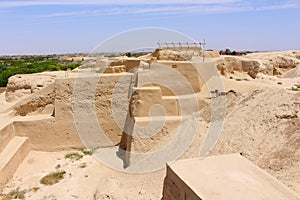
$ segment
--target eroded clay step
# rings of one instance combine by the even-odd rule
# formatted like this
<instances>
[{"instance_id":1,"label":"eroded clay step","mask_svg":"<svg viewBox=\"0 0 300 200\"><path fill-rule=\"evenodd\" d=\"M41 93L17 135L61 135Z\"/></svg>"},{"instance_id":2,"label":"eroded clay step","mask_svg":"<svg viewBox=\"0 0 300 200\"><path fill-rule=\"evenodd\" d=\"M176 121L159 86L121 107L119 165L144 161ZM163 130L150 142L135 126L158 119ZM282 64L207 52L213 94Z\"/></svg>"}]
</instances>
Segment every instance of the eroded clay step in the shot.
<instances>
[{"instance_id":1,"label":"eroded clay step","mask_svg":"<svg viewBox=\"0 0 300 200\"><path fill-rule=\"evenodd\" d=\"M26 137L14 137L7 145L4 149L0 154L0 192L13 175L18 167L22 162L25 157L26 157L30 150L30 143L28 138Z\"/></svg>"}]
</instances>

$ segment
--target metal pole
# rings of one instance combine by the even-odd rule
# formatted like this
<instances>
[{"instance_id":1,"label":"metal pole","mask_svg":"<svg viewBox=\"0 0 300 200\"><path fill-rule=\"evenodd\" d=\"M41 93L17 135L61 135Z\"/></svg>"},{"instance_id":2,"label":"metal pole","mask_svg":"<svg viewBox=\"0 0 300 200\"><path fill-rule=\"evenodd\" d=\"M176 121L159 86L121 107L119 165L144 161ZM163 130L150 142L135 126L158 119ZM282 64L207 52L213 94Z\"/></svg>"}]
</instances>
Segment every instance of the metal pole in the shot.
<instances>
[{"instance_id":1,"label":"metal pole","mask_svg":"<svg viewBox=\"0 0 300 200\"><path fill-rule=\"evenodd\" d=\"M203 51L202 49L203 53L203 63L205 60L205 40L204 38L203 47Z\"/></svg>"}]
</instances>

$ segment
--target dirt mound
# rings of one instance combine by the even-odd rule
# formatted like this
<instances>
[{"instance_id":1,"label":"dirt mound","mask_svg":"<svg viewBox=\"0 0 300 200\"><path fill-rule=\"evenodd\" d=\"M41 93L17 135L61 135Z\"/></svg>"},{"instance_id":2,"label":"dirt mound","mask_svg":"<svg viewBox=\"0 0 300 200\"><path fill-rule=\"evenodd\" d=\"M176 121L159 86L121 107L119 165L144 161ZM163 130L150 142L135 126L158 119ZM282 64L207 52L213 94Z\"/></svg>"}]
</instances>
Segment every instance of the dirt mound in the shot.
<instances>
[{"instance_id":1,"label":"dirt mound","mask_svg":"<svg viewBox=\"0 0 300 200\"><path fill-rule=\"evenodd\" d=\"M300 51L285 51L287 52L255 53L244 56L222 56L223 59L219 59L216 61L218 69L222 75L228 76L228 74L232 74L235 72L244 73L248 73L252 78L256 78L258 74L263 74L272 76L273 75L278 76L282 75L292 69L296 68L300 63Z\"/></svg>"},{"instance_id":2,"label":"dirt mound","mask_svg":"<svg viewBox=\"0 0 300 200\"><path fill-rule=\"evenodd\" d=\"M11 102L30 95L40 90L46 86L54 82L55 78L54 76L39 74L27 74L25 75L16 75L9 78L6 91L5 98L6 96L6 101Z\"/></svg>"},{"instance_id":3,"label":"dirt mound","mask_svg":"<svg viewBox=\"0 0 300 200\"><path fill-rule=\"evenodd\" d=\"M295 176L295 169L300 166L300 149L298 148L300 145L300 112L299 94L295 93L291 93L286 90L274 89L268 89L266 90L257 90L244 96L238 96L241 98L235 101L235 105L231 105L231 108L227 110L228 112L223 131L217 145L212 154L240 153L259 166L298 192L300 192L299 177Z\"/></svg>"},{"instance_id":4,"label":"dirt mound","mask_svg":"<svg viewBox=\"0 0 300 200\"><path fill-rule=\"evenodd\" d=\"M294 68L299 64L300 64L300 51L287 51L283 52L273 52L259 53L255 53L244 56L244 57L249 59L258 61L261 65L260 66L260 72L269 75L281 75L290 70Z\"/></svg>"},{"instance_id":5,"label":"dirt mound","mask_svg":"<svg viewBox=\"0 0 300 200\"><path fill-rule=\"evenodd\" d=\"M157 58L157 60L168 60L179 61L183 61L187 60L186 58L180 55L179 54L178 52L174 50L164 49L158 49L160 48L156 49L152 54L152 58L153 57Z\"/></svg>"},{"instance_id":6,"label":"dirt mound","mask_svg":"<svg viewBox=\"0 0 300 200\"><path fill-rule=\"evenodd\" d=\"M287 72L282 76L285 78L295 78L300 77L300 65L295 68Z\"/></svg>"},{"instance_id":7,"label":"dirt mound","mask_svg":"<svg viewBox=\"0 0 300 200\"><path fill-rule=\"evenodd\" d=\"M246 73L253 78L256 78L257 74L260 72L260 63L254 60L244 59L246 58L231 56L227 56L222 59L219 59L215 62L217 62L217 67L222 75L227 76L230 74L232 74L235 72L242 73Z\"/></svg>"},{"instance_id":8,"label":"dirt mound","mask_svg":"<svg viewBox=\"0 0 300 200\"><path fill-rule=\"evenodd\" d=\"M220 55L218 51L206 51L210 58L220 58Z\"/></svg>"},{"instance_id":9,"label":"dirt mound","mask_svg":"<svg viewBox=\"0 0 300 200\"><path fill-rule=\"evenodd\" d=\"M150 55L153 57L157 59L158 60L180 61L188 61L192 59L194 57L199 57L200 54L201 56L202 50L202 49L198 47L174 47L170 48L158 48ZM217 57L217 53L212 51L211 56Z\"/></svg>"}]
</instances>

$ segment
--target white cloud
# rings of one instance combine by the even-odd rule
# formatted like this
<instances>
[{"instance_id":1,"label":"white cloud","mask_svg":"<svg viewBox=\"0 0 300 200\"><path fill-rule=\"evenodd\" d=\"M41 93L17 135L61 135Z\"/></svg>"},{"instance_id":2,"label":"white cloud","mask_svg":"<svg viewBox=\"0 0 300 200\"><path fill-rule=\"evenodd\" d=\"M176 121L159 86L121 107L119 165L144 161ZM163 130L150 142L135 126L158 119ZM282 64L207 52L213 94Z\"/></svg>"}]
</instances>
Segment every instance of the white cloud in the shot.
<instances>
[{"instance_id":1,"label":"white cloud","mask_svg":"<svg viewBox=\"0 0 300 200\"><path fill-rule=\"evenodd\" d=\"M265 6L259 7L255 10L261 11L268 10L278 10L282 9L295 8L299 8L300 6L299 4L295 3L286 3L288 4L275 5Z\"/></svg>"},{"instance_id":2,"label":"white cloud","mask_svg":"<svg viewBox=\"0 0 300 200\"><path fill-rule=\"evenodd\" d=\"M90 10L83 10L67 12L62 12L52 13L40 16L38 17L52 17L85 16L94 16L113 15L134 14L162 15L183 14L208 14L223 13L244 12L259 11L272 10L276 10L292 8L296 8L300 7L299 4L291 3L281 4L277 5L261 6L256 6L249 4L245 4L241 3L236 5L229 4L225 5L178 5L166 6L168 5L160 6L145 6L141 7L137 6L131 6L111 8L106 8Z\"/></svg>"},{"instance_id":3,"label":"white cloud","mask_svg":"<svg viewBox=\"0 0 300 200\"><path fill-rule=\"evenodd\" d=\"M216 8L218 7L213 7L207 8L204 6L164 6L162 7L151 7L153 8L145 7L141 8L135 7L124 7L120 8L104 9L89 10L85 10L66 12L59 12L47 14L37 17L59 17L90 16L116 15L122 15L130 13L131 14L142 14L157 15L155 14L164 15L178 14L199 13L211 13L217 11L221 11L232 10L224 7Z\"/></svg>"},{"instance_id":4,"label":"white cloud","mask_svg":"<svg viewBox=\"0 0 300 200\"><path fill-rule=\"evenodd\" d=\"M10 1L4 0L6 1L0 1L0 8L9 8L27 6L31 6L66 5L96 5L94 6L113 5L109 8L105 7L95 7L95 9L83 10L79 10L80 7L72 11L48 13L38 17L54 17L85 16L96 16L111 15L134 14L161 15L184 14L211 14L222 13L245 12L257 11L276 10L294 8L299 8L300 6L299 0L290 0L282 1L276 0L269 2L265 1L235 0L151 0L117 0L113 1L109 0L52 0L53 1L45 0L20 0ZM116 5L122 5L120 6L114 6Z\"/></svg>"},{"instance_id":5,"label":"white cloud","mask_svg":"<svg viewBox=\"0 0 300 200\"><path fill-rule=\"evenodd\" d=\"M221 4L234 3L242 1L240 0L187 0L149 0L113 0L115 1L107 0L88 0L84 1L80 0L55 0L51 1L39 0L40 1L34 0L29 1L25 0L21 0L23 1L4 1L0 2L0 7L12 7L33 6L37 6L58 5L159 5L180 4L192 4L196 5Z\"/></svg>"}]
</instances>

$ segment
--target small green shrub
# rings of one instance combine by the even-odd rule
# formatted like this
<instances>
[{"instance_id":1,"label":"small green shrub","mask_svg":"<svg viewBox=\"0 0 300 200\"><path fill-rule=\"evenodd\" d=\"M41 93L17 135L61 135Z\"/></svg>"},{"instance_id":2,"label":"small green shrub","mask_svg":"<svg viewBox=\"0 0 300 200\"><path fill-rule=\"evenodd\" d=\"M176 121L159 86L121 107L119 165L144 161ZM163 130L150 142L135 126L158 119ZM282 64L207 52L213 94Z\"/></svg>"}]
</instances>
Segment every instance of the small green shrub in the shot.
<instances>
[{"instance_id":1,"label":"small green shrub","mask_svg":"<svg viewBox=\"0 0 300 200\"><path fill-rule=\"evenodd\" d=\"M66 155L65 156L66 159L79 160L84 156L78 153L71 153Z\"/></svg>"},{"instance_id":2,"label":"small green shrub","mask_svg":"<svg viewBox=\"0 0 300 200\"><path fill-rule=\"evenodd\" d=\"M58 172L53 172L43 177L40 181L41 184L48 185L52 185L57 183L64 178L64 174L67 172L64 171L56 171Z\"/></svg>"},{"instance_id":3,"label":"small green shrub","mask_svg":"<svg viewBox=\"0 0 300 200\"><path fill-rule=\"evenodd\" d=\"M238 79L240 78L236 79L236 81L242 81L242 79Z\"/></svg>"},{"instance_id":4,"label":"small green shrub","mask_svg":"<svg viewBox=\"0 0 300 200\"><path fill-rule=\"evenodd\" d=\"M296 87L292 87L288 90L295 91L300 91L300 88Z\"/></svg>"},{"instance_id":5,"label":"small green shrub","mask_svg":"<svg viewBox=\"0 0 300 200\"><path fill-rule=\"evenodd\" d=\"M82 149L82 153L85 155L92 155L93 153L94 152L84 149Z\"/></svg>"},{"instance_id":6,"label":"small green shrub","mask_svg":"<svg viewBox=\"0 0 300 200\"><path fill-rule=\"evenodd\" d=\"M83 148L81 148L76 150L82 151L80 152L72 153L65 155L66 160L67 159L76 160L80 160L83 156L88 155L92 155L93 153L94 152Z\"/></svg>"},{"instance_id":7,"label":"small green shrub","mask_svg":"<svg viewBox=\"0 0 300 200\"><path fill-rule=\"evenodd\" d=\"M17 189L11 191L7 194L1 194L0 197L1 200L5 200L20 199L25 199L25 195L26 191L24 190L20 190L19 186Z\"/></svg>"},{"instance_id":8,"label":"small green shrub","mask_svg":"<svg viewBox=\"0 0 300 200\"><path fill-rule=\"evenodd\" d=\"M280 82L277 82L278 85L282 85L284 83Z\"/></svg>"}]
</instances>

